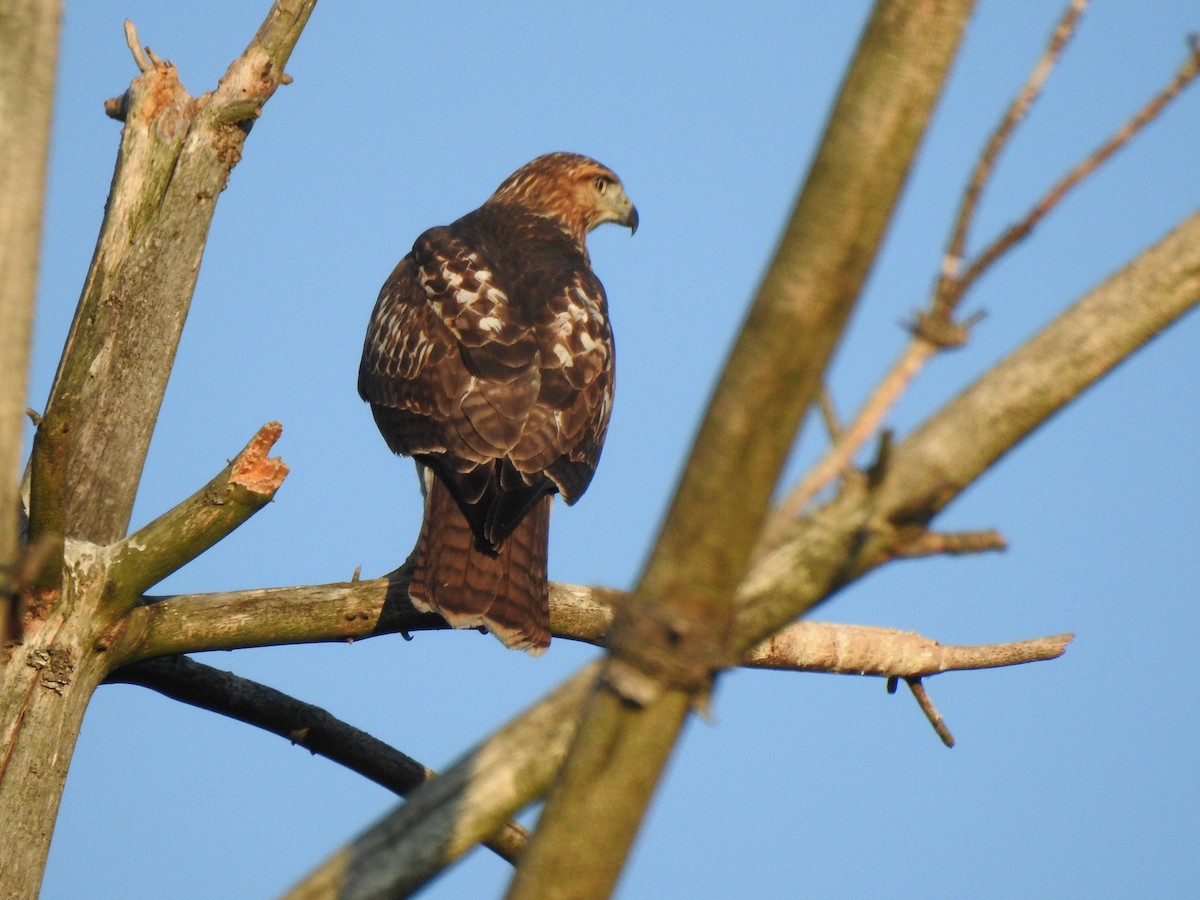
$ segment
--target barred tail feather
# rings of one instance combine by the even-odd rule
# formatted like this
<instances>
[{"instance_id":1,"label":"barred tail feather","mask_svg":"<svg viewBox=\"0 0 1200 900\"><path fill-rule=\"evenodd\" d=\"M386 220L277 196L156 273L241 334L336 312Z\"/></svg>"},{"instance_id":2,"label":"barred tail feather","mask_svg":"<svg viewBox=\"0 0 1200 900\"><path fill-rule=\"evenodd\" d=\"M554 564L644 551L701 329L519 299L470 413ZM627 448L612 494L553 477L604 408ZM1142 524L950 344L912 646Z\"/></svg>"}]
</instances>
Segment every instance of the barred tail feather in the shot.
<instances>
[{"instance_id":1,"label":"barred tail feather","mask_svg":"<svg viewBox=\"0 0 1200 900\"><path fill-rule=\"evenodd\" d=\"M415 566L409 591L412 602L419 610L440 613L453 628L486 627L510 649L523 649L535 656L543 653L550 643L547 574L547 548L551 495L539 500L493 556L479 549L467 519L441 480L432 477L426 499L425 514L417 547Z\"/></svg>"}]
</instances>

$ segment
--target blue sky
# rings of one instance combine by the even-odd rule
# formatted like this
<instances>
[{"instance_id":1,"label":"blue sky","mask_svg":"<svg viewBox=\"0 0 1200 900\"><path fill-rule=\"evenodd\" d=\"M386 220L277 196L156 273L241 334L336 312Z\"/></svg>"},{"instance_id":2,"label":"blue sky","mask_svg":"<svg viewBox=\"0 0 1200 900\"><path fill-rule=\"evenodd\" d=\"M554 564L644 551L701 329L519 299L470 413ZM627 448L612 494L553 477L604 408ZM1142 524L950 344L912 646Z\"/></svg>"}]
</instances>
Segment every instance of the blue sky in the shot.
<instances>
[{"instance_id":1,"label":"blue sky","mask_svg":"<svg viewBox=\"0 0 1200 900\"><path fill-rule=\"evenodd\" d=\"M549 149L590 153L620 173L642 216L638 235L607 227L591 236L592 260L609 293L618 341L618 396L603 462L584 501L556 511L549 568L555 580L631 587L653 536L716 373L788 213L869 6L865 2L741 5L526 3L320 5L287 68L296 81L271 100L221 201L134 514L136 528L201 486L268 420L284 422L279 452L293 470L271 507L155 591L161 594L336 581L390 571L410 550L420 510L411 464L390 456L353 388L363 331L379 285L419 232L475 208L516 166ZM946 643L986 643L1074 630L1079 636L1063 660L1015 669L945 675L927 684L960 744L946 751L908 696L889 697L878 679L738 671L719 682L713 723L689 724L627 868L619 896L1184 897L1200 891L1196 703L1191 671L1198 612L1200 318L1191 314L1027 441L944 513L946 528L999 527L1012 546L1004 555L894 564L839 595L819 617L917 630ZM45 881L45 898L260 897L276 894L396 802L389 793L272 736L131 687L101 687L88 714L68 782ZM256 29L267 2L70 3L64 27L30 404L43 405L100 223L120 129L101 109L136 74L120 30L127 16L194 94L209 89ZM1198 205L1200 89L1191 90L977 285L964 307L988 312L969 347L934 361L888 420L901 435ZM322 706L439 769L596 653L562 640L537 661L469 632L206 655L202 658ZM1041 50L1063 4L981 2L860 308L829 374L837 409L848 416L903 347L902 322L926 299L963 183L982 143ZM1097 2L987 191L973 247L1005 226L1168 80L1200 20L1195 4L1157 0L1139 4ZM426 892L431 897L493 896L507 883L507 865L479 850ZM789 472L793 479L822 448L820 429L808 427Z\"/></svg>"}]
</instances>

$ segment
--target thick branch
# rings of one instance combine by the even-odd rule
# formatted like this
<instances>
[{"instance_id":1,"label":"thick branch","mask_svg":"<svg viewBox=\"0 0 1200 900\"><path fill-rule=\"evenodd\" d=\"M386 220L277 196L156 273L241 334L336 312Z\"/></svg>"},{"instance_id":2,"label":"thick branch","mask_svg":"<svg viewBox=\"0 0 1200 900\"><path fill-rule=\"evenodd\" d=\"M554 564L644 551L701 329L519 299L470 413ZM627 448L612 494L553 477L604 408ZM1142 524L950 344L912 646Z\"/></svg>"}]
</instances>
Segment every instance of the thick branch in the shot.
<instances>
[{"instance_id":1,"label":"thick branch","mask_svg":"<svg viewBox=\"0 0 1200 900\"><path fill-rule=\"evenodd\" d=\"M114 600L132 606L144 591L201 554L230 533L271 500L287 474L289 468L279 459L266 456L282 431L280 423L269 423L262 428L232 462L205 486L180 504L116 545L111 574Z\"/></svg>"},{"instance_id":2,"label":"thick branch","mask_svg":"<svg viewBox=\"0 0 1200 900\"><path fill-rule=\"evenodd\" d=\"M677 735L693 692L703 690L715 670L736 660L726 652L735 589L745 573L774 490L804 414L819 393L823 374L872 264L971 12L972 0L880 0L866 26L791 219L710 402L680 484L626 617L619 611L612 637L612 661L581 725L577 740L544 810L536 835L510 889L510 897L607 896L612 890L660 772ZM655 698L642 710L626 701ZM657 698L653 692L660 684L673 688Z\"/></svg>"},{"instance_id":3,"label":"thick branch","mask_svg":"<svg viewBox=\"0 0 1200 900\"><path fill-rule=\"evenodd\" d=\"M35 298L61 10L60 0L0 0L0 153L0 285L0 413L0 644L4 643L15 617L10 609L12 581L21 562L18 488L32 323Z\"/></svg>"},{"instance_id":4,"label":"thick branch","mask_svg":"<svg viewBox=\"0 0 1200 900\"><path fill-rule=\"evenodd\" d=\"M239 676L209 667L183 656L145 661L117 670L106 679L108 683L138 684L176 700L224 715L268 731L358 773L402 797L437 774L378 739L334 717L325 710ZM485 844L506 860L515 864L529 836L521 825L509 821Z\"/></svg>"},{"instance_id":5,"label":"thick branch","mask_svg":"<svg viewBox=\"0 0 1200 900\"><path fill-rule=\"evenodd\" d=\"M151 435L193 291L216 200L239 157L251 121L284 78L283 66L315 2L278 1L245 53L229 67L217 90L195 101L180 84L174 67L159 60L135 78L118 112L125 122L117 167L101 233L51 395L44 426L54 429L67 414L62 399L72 397L71 448L66 466L65 517L68 536L106 545L124 534Z\"/></svg>"}]
</instances>

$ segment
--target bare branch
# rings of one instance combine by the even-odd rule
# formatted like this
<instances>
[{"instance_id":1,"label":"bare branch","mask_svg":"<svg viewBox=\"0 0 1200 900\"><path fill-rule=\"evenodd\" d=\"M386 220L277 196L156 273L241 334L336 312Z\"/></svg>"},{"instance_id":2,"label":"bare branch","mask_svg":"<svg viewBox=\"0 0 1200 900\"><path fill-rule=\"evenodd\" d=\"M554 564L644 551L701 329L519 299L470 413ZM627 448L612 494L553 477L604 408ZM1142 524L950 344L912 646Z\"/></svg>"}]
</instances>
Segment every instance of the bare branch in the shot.
<instances>
[{"instance_id":1,"label":"bare branch","mask_svg":"<svg viewBox=\"0 0 1200 900\"><path fill-rule=\"evenodd\" d=\"M283 67L316 0L277 0L253 41L230 66L216 90L197 101L184 90L173 66L147 55L137 59L139 67L153 63L133 80L121 109L125 123L118 163L100 237L55 381L43 427L59 427L68 396L74 407L70 446L63 478L66 536L104 545L124 535L143 464L193 290L216 201L241 153L249 125L282 81Z\"/></svg>"},{"instance_id":2,"label":"bare branch","mask_svg":"<svg viewBox=\"0 0 1200 900\"><path fill-rule=\"evenodd\" d=\"M404 797L437 774L381 741L331 715L327 711L260 684L180 656L142 662L116 670L105 682L135 684L152 689L173 699L242 721L277 735L345 767ZM524 828L510 820L492 837L482 842L507 861L515 864L529 836Z\"/></svg>"},{"instance_id":3,"label":"bare branch","mask_svg":"<svg viewBox=\"0 0 1200 900\"><path fill-rule=\"evenodd\" d=\"M919 678L946 672L1008 666L1053 659L1062 655L1074 636L1067 634L998 644L978 645L947 645L915 633L879 627L836 624L802 620L793 623L748 651L742 663L748 667L900 678Z\"/></svg>"},{"instance_id":4,"label":"bare branch","mask_svg":"<svg viewBox=\"0 0 1200 900\"><path fill-rule=\"evenodd\" d=\"M21 559L19 515L18 476L23 448L24 409L27 390L31 332L41 244L43 209L62 2L49 0L40 4L4 4L0 33L0 199L0 352L0 643L17 636L8 628L20 620L11 586Z\"/></svg>"},{"instance_id":5,"label":"bare branch","mask_svg":"<svg viewBox=\"0 0 1200 900\"><path fill-rule=\"evenodd\" d=\"M942 269L942 283L957 279L965 251L967 237L979 205L979 200L1000 155L1018 125L1022 122L1073 35L1087 6L1087 0L1072 0L1051 37L1049 44L986 144L966 189L951 236ZM942 284L938 285L937 296L942 294Z\"/></svg>"},{"instance_id":6,"label":"bare branch","mask_svg":"<svg viewBox=\"0 0 1200 900\"><path fill-rule=\"evenodd\" d=\"M116 545L111 575L114 601L132 607L141 593L190 561L229 534L272 499L288 472L288 467L278 458L269 458L267 454L281 434L282 428L276 421L263 426L232 462L206 485L186 500Z\"/></svg>"},{"instance_id":7,"label":"bare branch","mask_svg":"<svg viewBox=\"0 0 1200 900\"><path fill-rule=\"evenodd\" d=\"M142 46L134 23L127 18L124 22L124 32L127 45L140 72L145 73L151 71L154 67L154 63L149 56L149 49Z\"/></svg>"},{"instance_id":8,"label":"bare branch","mask_svg":"<svg viewBox=\"0 0 1200 900\"><path fill-rule=\"evenodd\" d=\"M952 290L950 302L956 300L993 264L1011 248L1030 234L1035 227L1064 197L1072 189L1130 141L1138 132L1157 117L1170 102L1200 74L1200 48L1192 46L1189 57L1169 84L1098 148L1073 168L1041 198L1021 220L1010 227L981 253L969 266Z\"/></svg>"},{"instance_id":9,"label":"bare branch","mask_svg":"<svg viewBox=\"0 0 1200 900\"><path fill-rule=\"evenodd\" d=\"M1007 550L1007 543L1000 533L994 530L954 532L935 532L919 527L913 535L901 533L892 554L896 558L914 558L938 555L964 555Z\"/></svg>"},{"instance_id":10,"label":"bare branch","mask_svg":"<svg viewBox=\"0 0 1200 900\"><path fill-rule=\"evenodd\" d=\"M920 678L906 678L905 680L917 702L945 746L952 748L955 744L955 739L946 724L943 717L933 704Z\"/></svg>"},{"instance_id":11,"label":"bare branch","mask_svg":"<svg viewBox=\"0 0 1200 900\"><path fill-rule=\"evenodd\" d=\"M941 349L963 344L971 322L956 324L949 318L966 292L985 271L1023 238L1058 204L1069 191L1129 141L1200 73L1200 54L1196 49L1169 85L1089 157L1077 165L1042 198L1021 221L1009 228L971 263L964 274L958 276L967 237L981 195L999 155L1041 89L1043 83L1069 41L1086 6L1085 0L1073 0L1052 36L1049 45L988 142L966 189L928 313L919 313L913 339L873 391L851 423L772 515L759 542L758 554L777 544L786 530L817 493L847 467L866 441L880 428L885 417L932 356Z\"/></svg>"}]
</instances>

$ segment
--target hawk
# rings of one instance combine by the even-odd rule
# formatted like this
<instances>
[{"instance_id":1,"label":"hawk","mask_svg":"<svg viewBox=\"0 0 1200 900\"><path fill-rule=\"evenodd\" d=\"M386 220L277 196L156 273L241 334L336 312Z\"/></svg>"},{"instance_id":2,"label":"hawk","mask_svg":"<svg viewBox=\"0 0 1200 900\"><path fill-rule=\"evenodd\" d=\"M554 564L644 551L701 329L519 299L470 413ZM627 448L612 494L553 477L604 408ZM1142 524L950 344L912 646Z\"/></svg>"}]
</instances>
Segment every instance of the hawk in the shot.
<instances>
[{"instance_id":1,"label":"hawk","mask_svg":"<svg viewBox=\"0 0 1200 900\"><path fill-rule=\"evenodd\" d=\"M550 643L546 552L550 509L554 493L573 505L586 490L594 474L607 431L614 388L614 349L604 288L592 270L585 236L600 224L612 221L636 231L639 217L615 173L593 159L572 153L553 153L536 158L509 176L483 205L449 225L423 232L383 285L369 321L357 383L390 450L415 459L424 495L424 517L415 552L409 596L418 610L438 612L455 628L486 627L507 646L540 655Z\"/></svg>"}]
</instances>

